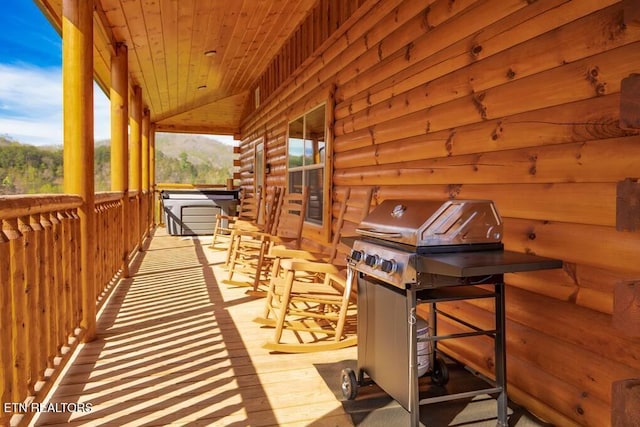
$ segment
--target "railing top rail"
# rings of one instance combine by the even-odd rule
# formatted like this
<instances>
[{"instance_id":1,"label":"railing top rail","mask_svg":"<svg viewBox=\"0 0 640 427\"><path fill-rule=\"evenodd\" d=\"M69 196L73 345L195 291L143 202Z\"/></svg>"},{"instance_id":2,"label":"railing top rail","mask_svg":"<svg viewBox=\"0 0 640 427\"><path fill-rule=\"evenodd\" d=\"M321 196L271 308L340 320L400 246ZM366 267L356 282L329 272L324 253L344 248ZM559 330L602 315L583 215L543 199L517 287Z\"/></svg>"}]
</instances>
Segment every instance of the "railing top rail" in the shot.
<instances>
[{"instance_id":1,"label":"railing top rail","mask_svg":"<svg viewBox=\"0 0 640 427\"><path fill-rule=\"evenodd\" d=\"M163 189L197 189L216 188L225 189L227 186L224 184L191 184L169 183L157 183L156 186L156 191L159 191Z\"/></svg>"},{"instance_id":2,"label":"railing top rail","mask_svg":"<svg viewBox=\"0 0 640 427\"><path fill-rule=\"evenodd\" d=\"M79 195L41 194L36 195L16 195L0 196L0 220L5 220L44 213L78 208L82 203L82 199Z\"/></svg>"},{"instance_id":3,"label":"railing top rail","mask_svg":"<svg viewBox=\"0 0 640 427\"><path fill-rule=\"evenodd\" d=\"M95 204L114 202L122 199L124 195L124 192L99 192L95 194Z\"/></svg>"}]
</instances>

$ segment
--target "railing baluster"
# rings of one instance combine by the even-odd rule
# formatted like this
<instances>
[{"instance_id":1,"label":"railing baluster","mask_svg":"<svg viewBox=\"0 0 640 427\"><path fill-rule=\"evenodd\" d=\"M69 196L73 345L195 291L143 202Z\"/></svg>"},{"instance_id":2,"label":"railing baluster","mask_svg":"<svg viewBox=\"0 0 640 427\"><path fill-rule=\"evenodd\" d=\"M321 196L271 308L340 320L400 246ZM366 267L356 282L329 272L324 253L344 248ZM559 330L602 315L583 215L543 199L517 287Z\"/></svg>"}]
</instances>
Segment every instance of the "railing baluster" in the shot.
<instances>
[{"instance_id":1,"label":"railing baluster","mask_svg":"<svg viewBox=\"0 0 640 427\"><path fill-rule=\"evenodd\" d=\"M72 269L75 267L72 262L72 237L70 223L70 219L65 212L61 212L59 216L61 228L62 258L62 283L60 305L60 326L64 334L64 338L63 345L66 345L66 337L72 333L70 325L70 317L69 313L71 310L70 305L71 303L70 292L72 277Z\"/></svg>"},{"instance_id":2,"label":"railing baluster","mask_svg":"<svg viewBox=\"0 0 640 427\"><path fill-rule=\"evenodd\" d=\"M24 326L26 339L25 344L25 350L29 394L35 393L35 384L38 378L38 360L39 356L37 326L38 317L34 314L37 312L38 278L38 269L36 251L37 247L36 232L31 226L30 217L21 217L18 221L19 230L21 231L24 248L23 255L23 268L24 286L23 284L25 302L24 309Z\"/></svg>"},{"instance_id":3,"label":"railing baluster","mask_svg":"<svg viewBox=\"0 0 640 427\"><path fill-rule=\"evenodd\" d=\"M32 230L34 247L33 251L35 258L32 265L36 266L36 278L34 282L34 286L33 293L35 308L33 328L33 335L37 348L34 353L34 366L37 377L35 381L43 381L45 378L45 372L47 364L46 359L46 331L45 326L46 304L44 293L46 285L46 270L44 240L44 229L41 223L39 214L34 214L29 216L29 224Z\"/></svg>"},{"instance_id":4,"label":"railing baluster","mask_svg":"<svg viewBox=\"0 0 640 427\"><path fill-rule=\"evenodd\" d=\"M51 309L52 336L55 352L50 355L50 362L53 367L54 358L61 355L65 337L63 325L63 304L64 274L63 262L64 256L63 252L62 233L62 225L59 214L52 212L49 217L52 227L52 235L53 243L52 252L53 266L52 270L54 278L51 284L51 292L52 296L50 305Z\"/></svg>"},{"instance_id":5,"label":"railing baluster","mask_svg":"<svg viewBox=\"0 0 640 427\"><path fill-rule=\"evenodd\" d=\"M0 311L0 348L3 349L0 353L0 402L11 402L13 397L12 393L13 377L11 350L12 346L12 314L11 310L6 308L11 307L10 260L10 241L2 229L4 221L0 220L0 307L3 307ZM0 410L0 425L9 425L10 414Z\"/></svg>"},{"instance_id":6,"label":"railing baluster","mask_svg":"<svg viewBox=\"0 0 640 427\"><path fill-rule=\"evenodd\" d=\"M19 230L17 219L5 221L6 228L5 232L10 240L10 275L11 297L12 331L11 353L13 378L12 391L12 402L18 402L19 397L28 395L28 360L26 356L26 329L25 314L26 300L24 291L25 283L23 260L24 256L24 242L23 237Z\"/></svg>"},{"instance_id":7,"label":"railing baluster","mask_svg":"<svg viewBox=\"0 0 640 427\"><path fill-rule=\"evenodd\" d=\"M54 321L52 321L53 309L51 302L54 296L55 274L54 259L54 250L53 225L49 218L49 214L43 213L40 216L40 222L42 229L42 274L41 298L43 314L42 323L42 342L44 350L45 364L46 369L53 368L53 355L56 354Z\"/></svg>"},{"instance_id":8,"label":"railing baluster","mask_svg":"<svg viewBox=\"0 0 640 427\"><path fill-rule=\"evenodd\" d=\"M71 311L70 313L70 324L71 328L67 335L74 336L76 327L80 324L82 316L81 278L80 244L81 240L80 235L80 221L79 216L76 210L67 211L70 218L70 223L72 239L72 280L69 294ZM95 249L87 248L90 253L95 253Z\"/></svg>"}]
</instances>

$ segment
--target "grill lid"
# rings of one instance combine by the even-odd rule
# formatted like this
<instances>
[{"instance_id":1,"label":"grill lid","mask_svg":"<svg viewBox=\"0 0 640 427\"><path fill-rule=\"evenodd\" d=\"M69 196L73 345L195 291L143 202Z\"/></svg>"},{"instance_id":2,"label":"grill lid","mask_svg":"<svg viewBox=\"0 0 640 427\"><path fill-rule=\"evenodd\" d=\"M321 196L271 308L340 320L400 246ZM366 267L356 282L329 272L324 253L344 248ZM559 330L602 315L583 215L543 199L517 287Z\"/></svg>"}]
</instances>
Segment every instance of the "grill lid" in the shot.
<instances>
[{"instance_id":1,"label":"grill lid","mask_svg":"<svg viewBox=\"0 0 640 427\"><path fill-rule=\"evenodd\" d=\"M500 243L502 235L503 227L502 221L493 202L489 200L449 200L445 201L413 200L385 200L370 213L360 224L356 230L360 235L419 248L428 246Z\"/></svg>"}]
</instances>

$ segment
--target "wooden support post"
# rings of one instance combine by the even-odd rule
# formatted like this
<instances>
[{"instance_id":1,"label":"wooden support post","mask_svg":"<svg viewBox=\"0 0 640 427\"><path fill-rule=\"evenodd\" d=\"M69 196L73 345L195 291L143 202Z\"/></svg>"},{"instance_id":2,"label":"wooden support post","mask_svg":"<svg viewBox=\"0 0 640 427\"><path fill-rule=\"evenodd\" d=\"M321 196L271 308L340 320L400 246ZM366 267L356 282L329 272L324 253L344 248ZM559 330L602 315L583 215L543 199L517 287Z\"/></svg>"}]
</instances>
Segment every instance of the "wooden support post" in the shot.
<instances>
[{"instance_id":1,"label":"wooden support post","mask_svg":"<svg viewBox=\"0 0 640 427\"><path fill-rule=\"evenodd\" d=\"M150 173L149 175L149 147L150 119L149 110L145 109L142 119L141 142L141 183L143 192L149 190Z\"/></svg>"},{"instance_id":2,"label":"wooden support post","mask_svg":"<svg viewBox=\"0 0 640 427\"><path fill-rule=\"evenodd\" d=\"M151 213L151 223L154 228L156 225L156 205L155 201L156 199L156 195L155 191L156 189L155 166L155 124L152 123L150 126L149 137L149 182L150 190L152 195L151 200L152 200Z\"/></svg>"},{"instance_id":3,"label":"wooden support post","mask_svg":"<svg viewBox=\"0 0 640 427\"><path fill-rule=\"evenodd\" d=\"M144 237L148 232L150 223L149 220L150 205L149 184L150 180L149 161L149 152L150 114L148 109L145 109L142 117L141 140L141 171L142 201L144 208L140 219L141 225L141 231Z\"/></svg>"},{"instance_id":4,"label":"wooden support post","mask_svg":"<svg viewBox=\"0 0 640 427\"><path fill-rule=\"evenodd\" d=\"M95 339L96 317L96 299L94 281L95 250L96 244L94 240L95 206L94 176L93 99L93 0L63 0L63 20L62 24L63 50L64 136L64 192L70 194L79 194L83 201L78 210L80 221L80 277L82 300L80 327L84 330L83 341L87 342Z\"/></svg>"},{"instance_id":5,"label":"wooden support post","mask_svg":"<svg viewBox=\"0 0 640 427\"><path fill-rule=\"evenodd\" d=\"M122 277L129 277L129 254L132 250L129 246L129 202L128 128L129 108L128 102L129 98L128 87L128 51L125 45L116 45L115 54L111 59L111 87L110 91L111 111L111 191L122 192L122 216L121 220L122 228L120 236L123 242L122 265Z\"/></svg>"},{"instance_id":6,"label":"wooden support post","mask_svg":"<svg viewBox=\"0 0 640 427\"><path fill-rule=\"evenodd\" d=\"M131 101L130 116L130 182L129 187L136 192L136 201L138 217L129 222L133 227L134 238L137 243L139 250L142 250L142 242L141 231L139 226L140 222L141 191L142 190L141 175L141 145L142 111L142 103L141 88L135 85Z\"/></svg>"},{"instance_id":7,"label":"wooden support post","mask_svg":"<svg viewBox=\"0 0 640 427\"><path fill-rule=\"evenodd\" d=\"M611 424L612 427L619 427L636 426L640 425L640 378L615 381L612 384Z\"/></svg>"}]
</instances>

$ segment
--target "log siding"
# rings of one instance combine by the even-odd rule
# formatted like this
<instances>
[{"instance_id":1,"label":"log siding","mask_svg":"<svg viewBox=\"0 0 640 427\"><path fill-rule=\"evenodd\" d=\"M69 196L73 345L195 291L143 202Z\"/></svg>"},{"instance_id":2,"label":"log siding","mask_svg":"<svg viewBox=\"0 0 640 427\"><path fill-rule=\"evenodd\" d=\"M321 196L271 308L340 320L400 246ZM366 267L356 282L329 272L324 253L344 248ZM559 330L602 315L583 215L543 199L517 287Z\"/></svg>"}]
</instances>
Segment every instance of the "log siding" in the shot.
<instances>
[{"instance_id":1,"label":"log siding","mask_svg":"<svg viewBox=\"0 0 640 427\"><path fill-rule=\"evenodd\" d=\"M610 0L557 0L363 1L329 38L322 11L316 11L307 22L311 25L290 41L287 49L298 53L295 71L283 63L268 70L260 84L261 104L242 124L242 186L252 185L249 169L253 143L264 136L267 161L272 165L266 186L286 184L286 129L288 121L327 99L327 93L335 93L334 123L330 131L334 155L333 188L334 206L346 187L376 186L375 203L388 198L493 198L505 221L506 249L564 259L564 270L506 275L509 396L556 425L611 425L612 383L640 376L640 340L622 333L613 323L615 286L640 280L640 233L616 230L616 187L627 178L638 178L640 161L640 136L636 129L620 127L621 81L640 70L640 27L627 2ZM443 345L449 353L483 373L492 373L492 342L481 337ZM494 308L479 302L451 303L446 309L473 323L489 323ZM319 236L306 232L306 246L315 247L323 244ZM456 326L442 320L441 327L454 333ZM287 78L273 76L281 69L289 70Z\"/></svg>"}]
</instances>

